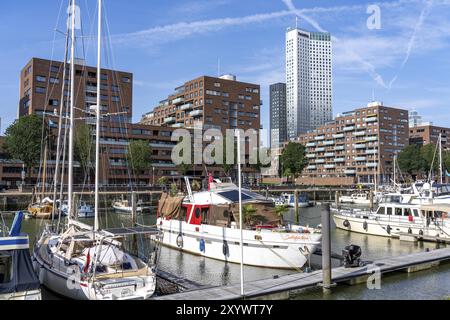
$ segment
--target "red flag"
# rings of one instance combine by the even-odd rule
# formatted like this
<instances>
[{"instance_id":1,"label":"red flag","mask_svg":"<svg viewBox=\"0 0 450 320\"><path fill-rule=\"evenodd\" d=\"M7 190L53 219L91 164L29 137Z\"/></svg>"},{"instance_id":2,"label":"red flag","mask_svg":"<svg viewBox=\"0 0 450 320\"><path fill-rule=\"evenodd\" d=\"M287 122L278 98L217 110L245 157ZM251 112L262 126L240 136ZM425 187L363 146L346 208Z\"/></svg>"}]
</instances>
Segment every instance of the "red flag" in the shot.
<instances>
[{"instance_id":1,"label":"red flag","mask_svg":"<svg viewBox=\"0 0 450 320\"><path fill-rule=\"evenodd\" d=\"M208 187L208 191L210 191L211 187L211 183L213 183L213 177L211 173L209 173Z\"/></svg>"},{"instance_id":2,"label":"red flag","mask_svg":"<svg viewBox=\"0 0 450 320\"><path fill-rule=\"evenodd\" d=\"M87 273L89 269L90 261L90 250L88 250L87 258L86 259L86 263L83 270L84 273Z\"/></svg>"}]
</instances>

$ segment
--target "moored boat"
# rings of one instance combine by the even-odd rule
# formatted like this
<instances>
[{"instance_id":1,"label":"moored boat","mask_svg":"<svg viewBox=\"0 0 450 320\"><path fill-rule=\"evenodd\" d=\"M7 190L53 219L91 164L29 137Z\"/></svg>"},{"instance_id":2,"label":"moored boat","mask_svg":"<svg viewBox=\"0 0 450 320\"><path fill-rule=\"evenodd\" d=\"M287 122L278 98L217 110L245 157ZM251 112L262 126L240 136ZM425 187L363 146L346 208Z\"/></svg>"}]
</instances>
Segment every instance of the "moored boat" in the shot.
<instances>
[{"instance_id":1,"label":"moored boat","mask_svg":"<svg viewBox=\"0 0 450 320\"><path fill-rule=\"evenodd\" d=\"M167 246L206 257L233 263L241 263L238 201L239 193L237 186L231 183L216 182L209 185L209 190L193 193L189 192L188 196L171 196L164 193L159 203L158 210L157 226L163 233L162 243ZM242 194L242 203L244 207L243 254L244 264L261 267L296 269L303 267L320 242L322 235L318 229L295 225L284 225L281 218L275 214L273 202L251 191L243 189Z\"/></svg>"},{"instance_id":2,"label":"moored boat","mask_svg":"<svg viewBox=\"0 0 450 320\"><path fill-rule=\"evenodd\" d=\"M16 213L16 215L10 231L7 232L7 225L0 226L0 300L41 300L41 293L39 280L33 269L29 249L29 236L21 232L21 224L24 216L22 212Z\"/></svg>"}]
</instances>

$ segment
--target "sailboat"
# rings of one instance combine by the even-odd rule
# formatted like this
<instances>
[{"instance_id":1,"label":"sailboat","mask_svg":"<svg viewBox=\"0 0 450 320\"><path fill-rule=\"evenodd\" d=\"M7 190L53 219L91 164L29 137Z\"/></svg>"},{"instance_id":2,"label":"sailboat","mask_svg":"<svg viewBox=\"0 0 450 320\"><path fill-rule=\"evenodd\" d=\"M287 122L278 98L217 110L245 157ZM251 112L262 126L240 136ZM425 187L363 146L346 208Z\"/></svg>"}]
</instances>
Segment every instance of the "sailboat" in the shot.
<instances>
[{"instance_id":1,"label":"sailboat","mask_svg":"<svg viewBox=\"0 0 450 320\"><path fill-rule=\"evenodd\" d=\"M45 197L45 193L47 168L48 141L48 137L45 137L45 143L43 165L43 169L42 171L43 175L41 183L42 187L41 195L40 197L33 195L32 203L28 206L27 210L29 215L28 216L39 219L50 219L52 216L54 211L53 208L54 204L53 200L48 197Z\"/></svg>"},{"instance_id":2,"label":"sailboat","mask_svg":"<svg viewBox=\"0 0 450 320\"><path fill-rule=\"evenodd\" d=\"M71 11L70 16L71 30L72 39L71 44L70 82L71 86L69 138L68 219L67 224L64 229L59 232L59 224L55 230L54 225L47 225L33 250L34 265L42 284L58 294L72 299L83 300L128 300L147 299L153 295L156 289L156 259L157 255L156 246L151 246L148 250L149 256L145 257L145 261L138 256L144 256L142 252L135 254L130 253L127 249L127 240L139 237L154 238L159 237L159 232L156 228L140 227L109 229L100 230L99 225L99 182L100 128L101 110L100 106L101 62L101 40L102 0L98 0L98 63L97 104L94 109L96 114L96 166L95 197L95 210L94 227L89 226L74 219L73 190L74 107L75 89L74 84L75 66L74 59L75 39L76 0L71 0L70 5Z\"/></svg>"}]
</instances>

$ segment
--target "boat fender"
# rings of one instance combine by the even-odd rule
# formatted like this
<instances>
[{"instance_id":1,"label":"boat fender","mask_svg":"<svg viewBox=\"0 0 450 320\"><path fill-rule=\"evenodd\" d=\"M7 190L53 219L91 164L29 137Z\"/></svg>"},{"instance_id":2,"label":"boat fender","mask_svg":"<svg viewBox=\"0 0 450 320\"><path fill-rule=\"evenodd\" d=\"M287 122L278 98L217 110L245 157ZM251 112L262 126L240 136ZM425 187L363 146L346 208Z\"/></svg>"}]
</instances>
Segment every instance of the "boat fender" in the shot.
<instances>
[{"instance_id":1,"label":"boat fender","mask_svg":"<svg viewBox=\"0 0 450 320\"><path fill-rule=\"evenodd\" d=\"M184 243L183 238L181 233L180 233L177 238L176 241L178 248L183 248L183 241Z\"/></svg>"},{"instance_id":2,"label":"boat fender","mask_svg":"<svg viewBox=\"0 0 450 320\"><path fill-rule=\"evenodd\" d=\"M390 236L392 228L391 227L389 224L386 229L387 232Z\"/></svg>"},{"instance_id":3,"label":"boat fender","mask_svg":"<svg viewBox=\"0 0 450 320\"><path fill-rule=\"evenodd\" d=\"M347 220L346 219L343 223L343 226L347 228L351 227L350 226L350 222Z\"/></svg>"},{"instance_id":4,"label":"boat fender","mask_svg":"<svg viewBox=\"0 0 450 320\"><path fill-rule=\"evenodd\" d=\"M368 225L367 221L364 221L363 227L365 231L368 231Z\"/></svg>"},{"instance_id":5,"label":"boat fender","mask_svg":"<svg viewBox=\"0 0 450 320\"><path fill-rule=\"evenodd\" d=\"M205 247L205 241L206 240L202 239L200 241L199 247L200 251L204 253L206 248Z\"/></svg>"},{"instance_id":6,"label":"boat fender","mask_svg":"<svg viewBox=\"0 0 450 320\"><path fill-rule=\"evenodd\" d=\"M408 230L408 234L412 234L412 229L410 227Z\"/></svg>"},{"instance_id":7,"label":"boat fender","mask_svg":"<svg viewBox=\"0 0 450 320\"><path fill-rule=\"evenodd\" d=\"M420 230L419 233L420 236L423 236L424 233L423 230Z\"/></svg>"},{"instance_id":8,"label":"boat fender","mask_svg":"<svg viewBox=\"0 0 450 320\"><path fill-rule=\"evenodd\" d=\"M228 244L226 240L224 240L223 245L223 255L226 257L230 256L229 255L229 248Z\"/></svg>"}]
</instances>

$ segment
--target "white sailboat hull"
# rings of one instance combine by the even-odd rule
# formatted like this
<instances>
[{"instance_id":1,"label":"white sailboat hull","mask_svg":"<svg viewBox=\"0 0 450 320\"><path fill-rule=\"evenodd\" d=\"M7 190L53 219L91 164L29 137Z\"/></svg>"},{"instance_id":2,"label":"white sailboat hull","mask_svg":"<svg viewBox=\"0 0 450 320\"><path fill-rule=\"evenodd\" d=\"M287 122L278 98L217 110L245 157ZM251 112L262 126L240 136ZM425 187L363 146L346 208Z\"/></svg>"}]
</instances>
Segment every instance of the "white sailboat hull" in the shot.
<instances>
[{"instance_id":1,"label":"white sailboat hull","mask_svg":"<svg viewBox=\"0 0 450 320\"><path fill-rule=\"evenodd\" d=\"M321 240L321 234L315 233L285 233L266 231L257 232L259 231L244 230L244 264L252 266L286 269L294 269L303 267L308 260L309 254L314 252ZM158 219L157 224L163 234L162 244L183 251L213 259L234 263L241 263L240 238L240 230L229 228L207 225L196 226L185 223L178 220L172 220ZM204 240L204 251L201 250L201 241Z\"/></svg>"},{"instance_id":2,"label":"white sailboat hull","mask_svg":"<svg viewBox=\"0 0 450 320\"><path fill-rule=\"evenodd\" d=\"M76 271L79 266L68 266L65 261L53 254L48 254L48 246L45 244L41 244L33 251L33 262L35 270L38 275L41 284L50 290L62 296L76 300L142 300L150 298L154 293L156 289L156 274L152 274L145 276L138 276L103 280L89 281L83 281ZM103 290L99 290L100 286Z\"/></svg>"},{"instance_id":3,"label":"white sailboat hull","mask_svg":"<svg viewBox=\"0 0 450 320\"><path fill-rule=\"evenodd\" d=\"M6 294L0 294L0 301L31 301L42 300L41 291L39 290L32 290L34 291L29 291L21 292Z\"/></svg>"}]
</instances>

